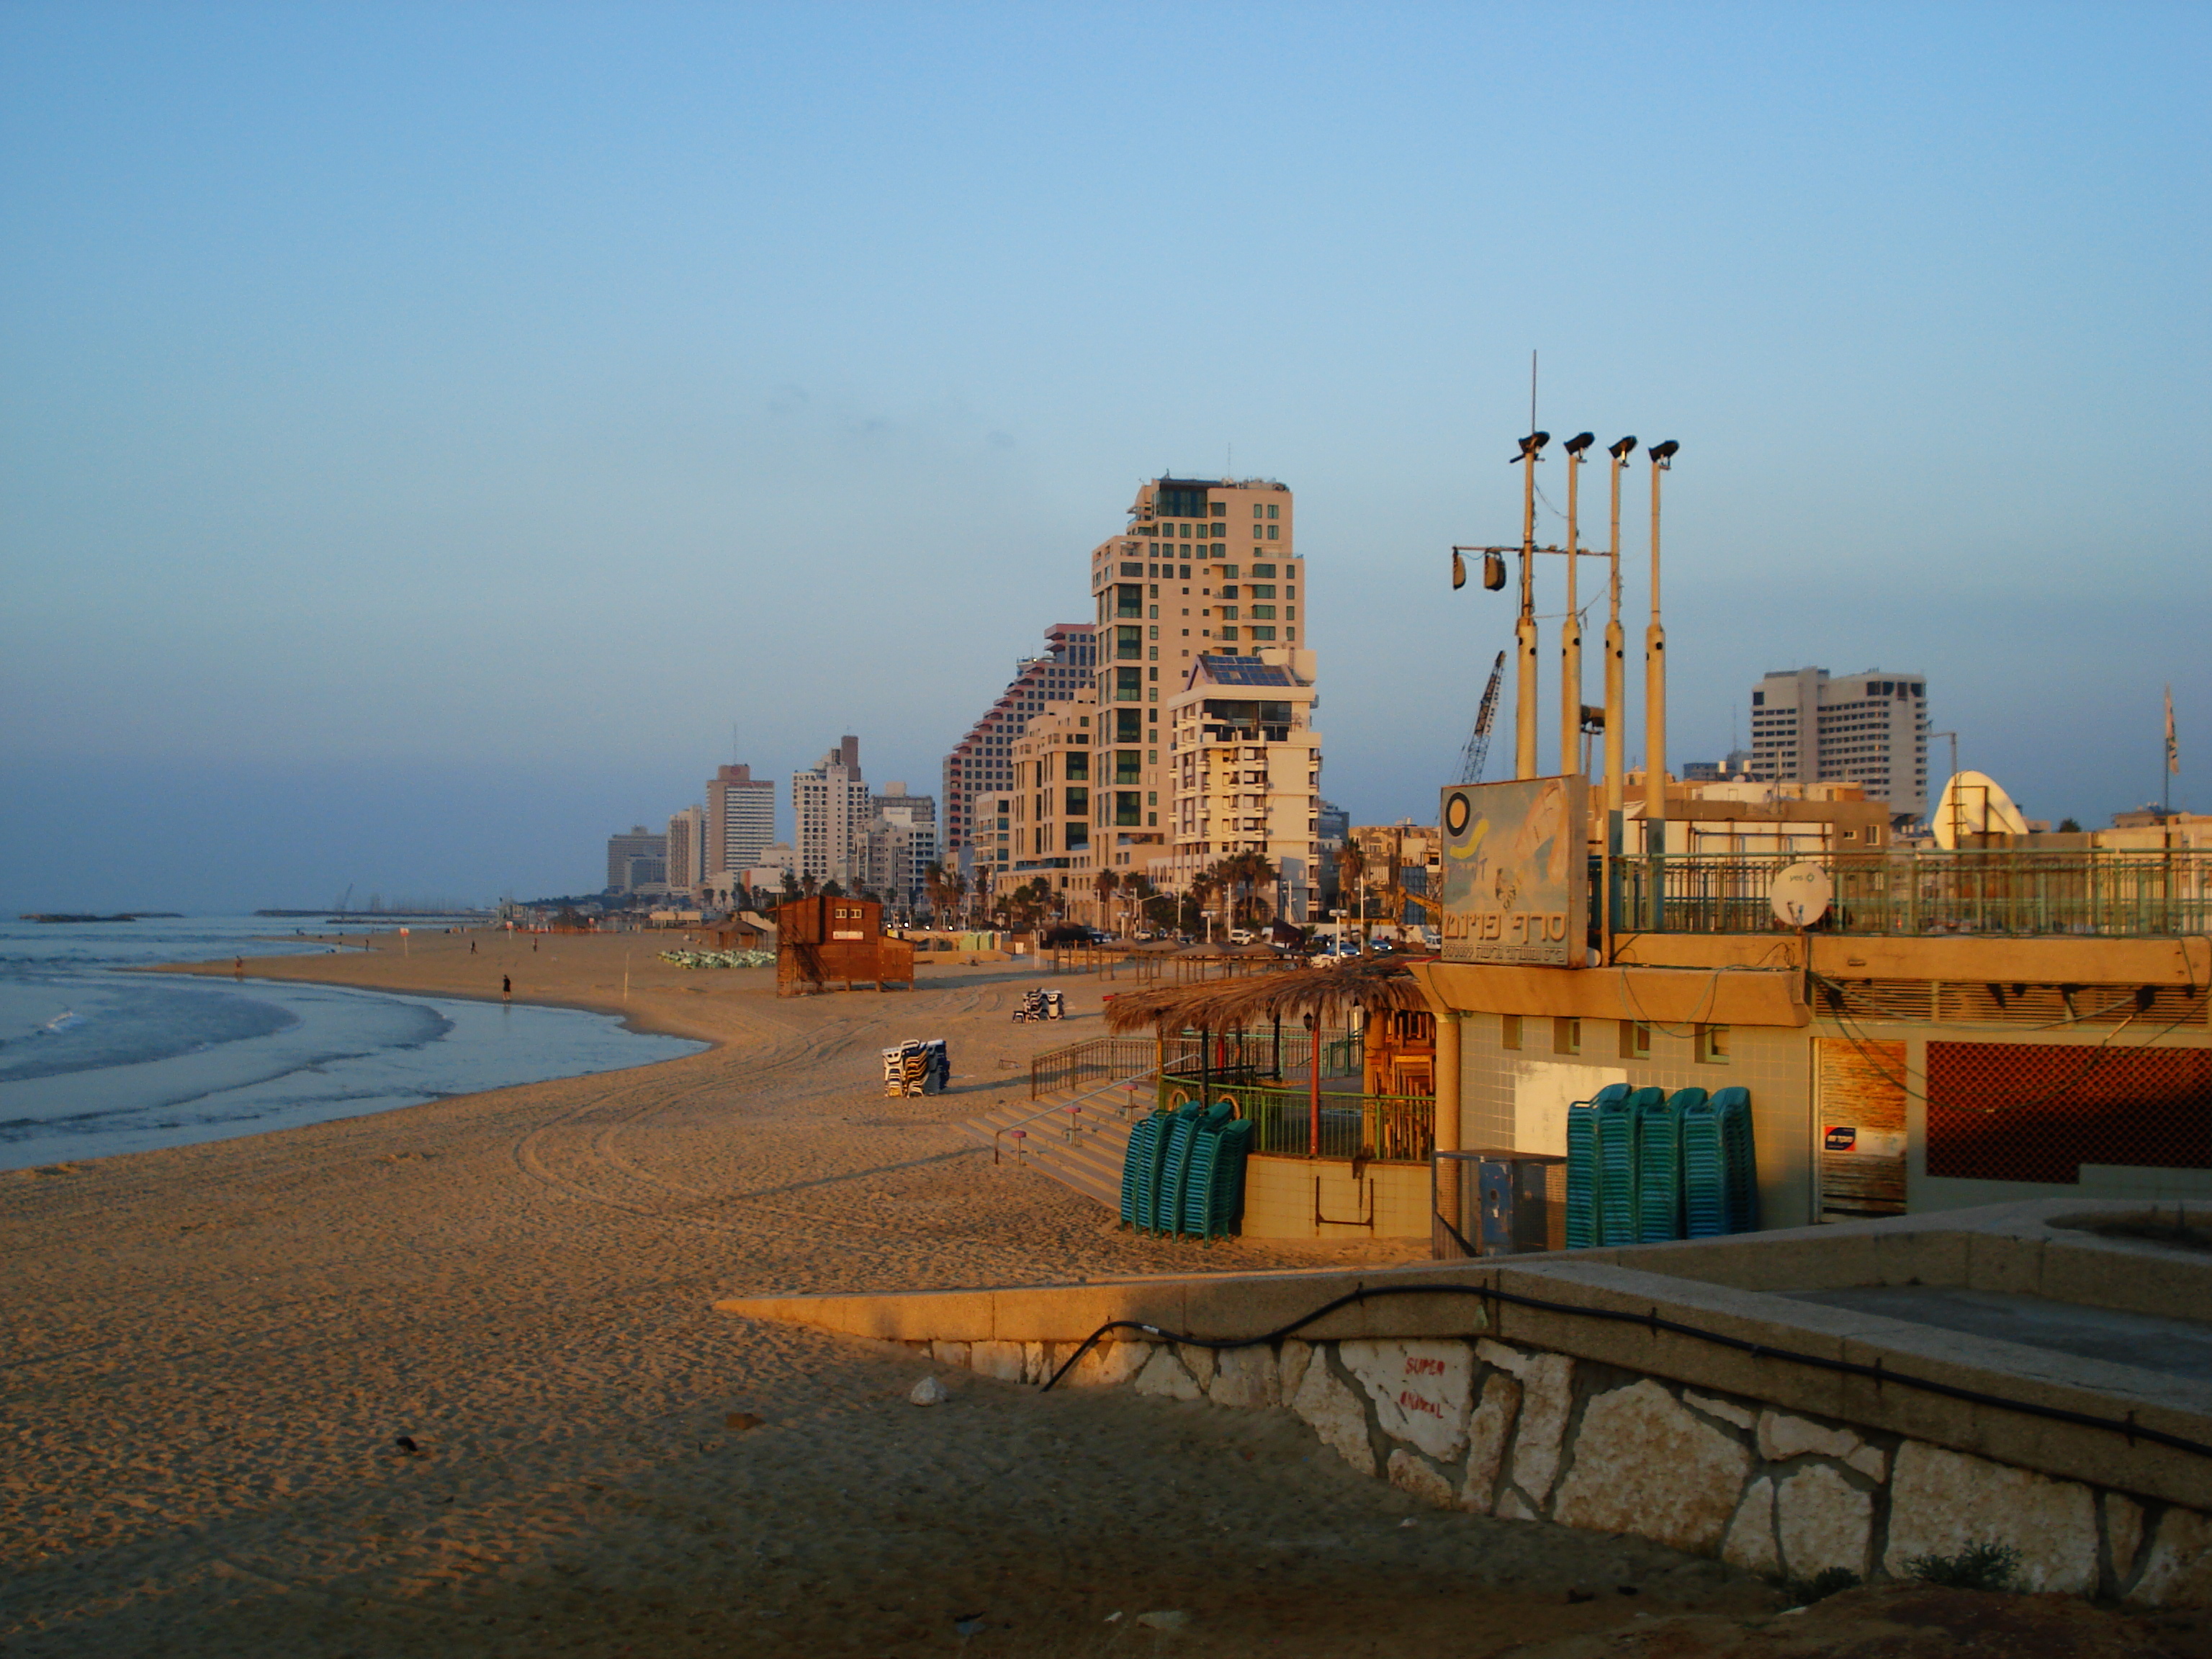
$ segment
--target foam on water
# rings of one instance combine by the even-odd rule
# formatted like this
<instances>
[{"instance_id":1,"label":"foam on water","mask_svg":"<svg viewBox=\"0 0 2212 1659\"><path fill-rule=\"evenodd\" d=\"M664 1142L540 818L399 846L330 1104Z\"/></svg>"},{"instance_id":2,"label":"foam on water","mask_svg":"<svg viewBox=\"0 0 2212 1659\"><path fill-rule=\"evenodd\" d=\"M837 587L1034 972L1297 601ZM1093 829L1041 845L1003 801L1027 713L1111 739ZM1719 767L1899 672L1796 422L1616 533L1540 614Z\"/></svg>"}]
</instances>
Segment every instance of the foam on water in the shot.
<instances>
[{"instance_id":1,"label":"foam on water","mask_svg":"<svg viewBox=\"0 0 2212 1659\"><path fill-rule=\"evenodd\" d=\"M0 923L0 1170L220 1139L377 1111L447 1096L644 1064L697 1051L698 1042L628 1032L615 1018L570 1010L380 994L309 985L155 978L117 971L129 965L328 950L311 941L268 943L283 925L256 918L198 918L100 924ZM64 1012L82 1017L62 1030L48 1029Z\"/></svg>"}]
</instances>

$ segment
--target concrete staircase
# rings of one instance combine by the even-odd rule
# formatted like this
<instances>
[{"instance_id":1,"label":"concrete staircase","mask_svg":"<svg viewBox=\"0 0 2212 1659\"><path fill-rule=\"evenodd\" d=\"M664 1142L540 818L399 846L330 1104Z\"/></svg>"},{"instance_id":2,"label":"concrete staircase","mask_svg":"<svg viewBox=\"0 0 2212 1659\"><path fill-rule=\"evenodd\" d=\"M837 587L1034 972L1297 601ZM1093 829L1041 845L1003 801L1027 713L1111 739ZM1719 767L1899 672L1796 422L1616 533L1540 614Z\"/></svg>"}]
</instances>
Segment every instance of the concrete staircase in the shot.
<instances>
[{"instance_id":1,"label":"concrete staircase","mask_svg":"<svg viewBox=\"0 0 2212 1659\"><path fill-rule=\"evenodd\" d=\"M1153 1093L1148 1079L1133 1091L1117 1086L1010 1103L981 1117L957 1126L986 1146L996 1146L1002 1164L1026 1169L1056 1181L1119 1215L1121 1177L1131 1127L1153 1104Z\"/></svg>"}]
</instances>

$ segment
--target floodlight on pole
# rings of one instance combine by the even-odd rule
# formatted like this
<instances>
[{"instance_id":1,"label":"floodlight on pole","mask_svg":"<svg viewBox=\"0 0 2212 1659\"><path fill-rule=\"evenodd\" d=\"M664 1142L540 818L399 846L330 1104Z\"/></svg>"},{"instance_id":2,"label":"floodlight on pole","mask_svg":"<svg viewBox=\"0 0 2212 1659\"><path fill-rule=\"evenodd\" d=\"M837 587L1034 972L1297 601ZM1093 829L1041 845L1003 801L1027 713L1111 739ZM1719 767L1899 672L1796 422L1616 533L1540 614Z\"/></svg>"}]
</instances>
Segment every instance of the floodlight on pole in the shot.
<instances>
[{"instance_id":1,"label":"floodlight on pole","mask_svg":"<svg viewBox=\"0 0 2212 1659\"><path fill-rule=\"evenodd\" d=\"M1524 518L1521 558L1521 606L1516 627L1516 776L1521 780L1537 776L1537 722L1538 635L1534 615L1533 577L1535 548L1534 468L1549 438L1549 433L1535 429L1519 441L1520 453L1514 459L1524 468Z\"/></svg>"},{"instance_id":2,"label":"floodlight on pole","mask_svg":"<svg viewBox=\"0 0 2212 1659\"><path fill-rule=\"evenodd\" d=\"M1606 809L1611 813L1620 813L1625 807L1625 633L1621 621L1620 512L1621 477L1638 442L1633 435L1622 438L1607 449L1612 460L1609 558L1609 611L1606 631L1605 704L1607 711L1605 741Z\"/></svg>"},{"instance_id":3,"label":"floodlight on pole","mask_svg":"<svg viewBox=\"0 0 2212 1659\"><path fill-rule=\"evenodd\" d=\"M1646 631L1646 781L1644 812L1647 852L1665 851L1666 787L1666 726L1665 641L1661 618L1661 521L1662 475L1669 469L1680 444L1671 439L1647 451L1651 463L1650 620ZM1656 887L1653 895L1654 910L1663 900Z\"/></svg>"},{"instance_id":4,"label":"floodlight on pole","mask_svg":"<svg viewBox=\"0 0 2212 1659\"><path fill-rule=\"evenodd\" d=\"M1566 605L1561 629L1561 775L1571 775L1581 769L1582 685L1582 637L1578 599L1578 478L1585 452L1595 442L1594 434L1586 431L1567 441L1565 447L1568 459L1566 525Z\"/></svg>"}]
</instances>

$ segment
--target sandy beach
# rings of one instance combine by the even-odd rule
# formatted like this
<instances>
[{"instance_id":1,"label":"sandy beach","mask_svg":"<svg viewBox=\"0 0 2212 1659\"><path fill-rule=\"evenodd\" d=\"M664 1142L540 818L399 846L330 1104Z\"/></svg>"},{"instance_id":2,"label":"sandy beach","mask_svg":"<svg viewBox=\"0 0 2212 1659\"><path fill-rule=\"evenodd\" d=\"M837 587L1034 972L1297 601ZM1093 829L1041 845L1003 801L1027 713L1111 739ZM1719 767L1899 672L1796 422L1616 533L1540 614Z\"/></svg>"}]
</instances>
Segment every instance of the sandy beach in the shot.
<instances>
[{"instance_id":1,"label":"sandy beach","mask_svg":"<svg viewBox=\"0 0 2212 1659\"><path fill-rule=\"evenodd\" d=\"M1026 1088L1028 1056L1099 1030L1100 980L1066 977L1066 1024L1015 1026L1007 1013L1034 975L1008 964L929 966L917 990L777 1000L769 971L681 971L654 959L655 940L559 936L529 945L432 933L331 957L249 959L246 975L496 999L503 973L522 999L623 1012L641 1027L711 1040L713 1049L653 1066L448 1099L354 1120L0 1177L9 1459L0 1480L0 1654L58 1655L1001 1654L1485 1654L1688 1610L1756 1615L1782 1604L1756 1580L1638 1541L1431 1511L1350 1470L1290 1416L1024 1388L950 1372L951 1405L920 1411L904 1397L929 1366L904 1351L714 1314L716 1297L765 1291L944 1286L1398 1258L1407 1247L1145 1240L1041 1176L1002 1168L951 1126ZM883 1097L878 1048L907 1036L949 1039L955 1090L927 1100ZM1172 1638L1134 1624L1157 1608L1189 1615Z\"/></svg>"}]
</instances>

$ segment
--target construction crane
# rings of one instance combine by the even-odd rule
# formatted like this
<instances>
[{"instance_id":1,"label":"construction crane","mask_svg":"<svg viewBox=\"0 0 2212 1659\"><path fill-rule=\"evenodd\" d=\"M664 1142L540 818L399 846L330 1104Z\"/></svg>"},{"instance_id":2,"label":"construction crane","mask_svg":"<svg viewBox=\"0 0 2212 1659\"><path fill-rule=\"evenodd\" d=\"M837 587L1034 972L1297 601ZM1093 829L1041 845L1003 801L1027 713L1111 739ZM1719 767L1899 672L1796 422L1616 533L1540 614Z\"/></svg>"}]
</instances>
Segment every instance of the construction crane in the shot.
<instances>
[{"instance_id":1,"label":"construction crane","mask_svg":"<svg viewBox=\"0 0 2212 1659\"><path fill-rule=\"evenodd\" d=\"M1480 783L1484 772L1507 653L1501 650L1498 654L1479 708L1474 727L1462 751L1458 782L1462 784Z\"/></svg>"}]
</instances>

